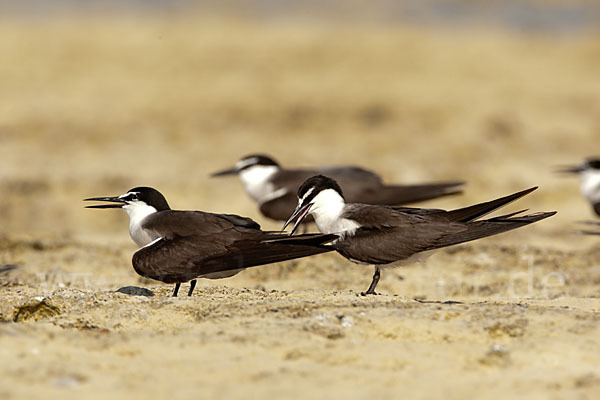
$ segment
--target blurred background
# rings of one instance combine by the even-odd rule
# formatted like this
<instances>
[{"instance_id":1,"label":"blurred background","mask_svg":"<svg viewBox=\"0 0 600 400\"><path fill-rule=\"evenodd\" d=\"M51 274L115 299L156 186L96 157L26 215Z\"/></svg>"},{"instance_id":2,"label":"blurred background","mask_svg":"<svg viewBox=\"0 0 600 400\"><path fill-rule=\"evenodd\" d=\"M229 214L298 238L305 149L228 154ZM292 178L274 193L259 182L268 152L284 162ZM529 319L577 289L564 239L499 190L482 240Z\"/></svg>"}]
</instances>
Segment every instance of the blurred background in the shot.
<instances>
[{"instance_id":1,"label":"blurred background","mask_svg":"<svg viewBox=\"0 0 600 400\"><path fill-rule=\"evenodd\" d=\"M542 187L515 207L559 211L557 216L537 227L531 241L553 239L552 246L591 246L598 240L570 235L573 221L593 218L588 204L579 196L579 180L553 174L555 165L574 163L599 152L596 145L600 139L600 4L593 1L540 0L314 1L232 0L215 2L183 0L73 1L32 0L0 3L0 235L129 241L124 212L84 210L84 197L120 194L135 186L150 185L162 191L174 208L236 213L252 217L273 230L280 226L263 219L236 179L209 179L209 173L230 166L247 153L268 153L287 166L359 164L379 172L387 182L405 183L453 179L467 180L466 194L425 204L434 207L456 207L490 199L534 185Z\"/></svg>"}]
</instances>

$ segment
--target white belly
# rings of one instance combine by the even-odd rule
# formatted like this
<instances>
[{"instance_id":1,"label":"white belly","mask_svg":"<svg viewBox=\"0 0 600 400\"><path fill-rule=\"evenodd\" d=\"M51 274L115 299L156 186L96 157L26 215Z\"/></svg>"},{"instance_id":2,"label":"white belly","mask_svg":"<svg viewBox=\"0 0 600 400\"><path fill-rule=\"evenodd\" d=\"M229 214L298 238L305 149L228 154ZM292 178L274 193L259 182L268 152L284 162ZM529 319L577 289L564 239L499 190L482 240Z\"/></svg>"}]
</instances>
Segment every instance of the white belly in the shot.
<instances>
[{"instance_id":1,"label":"white belly","mask_svg":"<svg viewBox=\"0 0 600 400\"><path fill-rule=\"evenodd\" d=\"M130 224L129 230L131 238L138 246L142 247L147 245L159 238L159 236L151 232L146 231L141 228L139 224Z\"/></svg>"}]
</instances>

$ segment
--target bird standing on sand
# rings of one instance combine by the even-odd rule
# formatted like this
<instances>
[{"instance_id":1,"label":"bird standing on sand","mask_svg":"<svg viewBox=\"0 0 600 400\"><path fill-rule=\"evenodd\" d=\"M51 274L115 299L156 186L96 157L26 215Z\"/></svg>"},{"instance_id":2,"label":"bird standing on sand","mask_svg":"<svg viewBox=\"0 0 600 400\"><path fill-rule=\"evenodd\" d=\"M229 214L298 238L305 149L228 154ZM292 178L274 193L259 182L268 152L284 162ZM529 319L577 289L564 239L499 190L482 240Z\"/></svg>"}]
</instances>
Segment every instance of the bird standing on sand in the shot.
<instances>
[{"instance_id":1,"label":"bird standing on sand","mask_svg":"<svg viewBox=\"0 0 600 400\"><path fill-rule=\"evenodd\" d=\"M251 198L258 203L261 212L265 217L279 221L285 221L294 209L297 203L296 196L297 190L304 181L312 176L323 174L331 177L337 181L343 189L349 202L388 205L401 205L435 198L460 193L463 182L447 182L407 185L386 185L378 175L368 170L355 166L333 167L325 167L317 169L285 169L270 157L265 155L250 155L243 158L232 168L213 173L211 176L238 175L241 180L246 191Z\"/></svg>"},{"instance_id":2,"label":"bird standing on sand","mask_svg":"<svg viewBox=\"0 0 600 400\"><path fill-rule=\"evenodd\" d=\"M580 165L560 167L557 172L567 173L580 175L581 180L581 185L580 189L582 194L590 204L597 216L600 216L600 158L589 158Z\"/></svg>"},{"instance_id":3,"label":"bird standing on sand","mask_svg":"<svg viewBox=\"0 0 600 400\"><path fill-rule=\"evenodd\" d=\"M374 265L375 271L372 281L367 291L361 294L376 294L375 289L380 277L380 267L391 266L406 263L421 253L497 234L524 226L552 216L557 212L544 212L521 216L517 216L521 211L485 220L477 219L533 191L535 187L498 199L464 208L448 211L436 209L427 209L346 203L342 190L335 180L321 175L309 178L298 189L298 206L282 228L285 229L293 220L297 219L290 235L294 233L298 226L307 215L312 214L320 232L340 235L332 244L341 255L353 262Z\"/></svg>"},{"instance_id":4,"label":"bird standing on sand","mask_svg":"<svg viewBox=\"0 0 600 400\"><path fill-rule=\"evenodd\" d=\"M177 296L180 284L192 280L188 296L191 296L196 284L196 278L220 279L232 276L246 268L318 254L334 250L324 244L336 238L336 235L322 234L301 235L292 241L288 235L262 231L259 225L251 219L230 214L216 214L199 211L185 211L171 210L164 196L155 189L148 187L136 187L122 195L114 197L97 197L85 199L85 201L105 201L111 204L91 205L86 208L122 208L130 218L129 230L131 238L141 247L133 256L132 263L136 272L142 276L167 283L175 283L173 296Z\"/></svg>"}]
</instances>

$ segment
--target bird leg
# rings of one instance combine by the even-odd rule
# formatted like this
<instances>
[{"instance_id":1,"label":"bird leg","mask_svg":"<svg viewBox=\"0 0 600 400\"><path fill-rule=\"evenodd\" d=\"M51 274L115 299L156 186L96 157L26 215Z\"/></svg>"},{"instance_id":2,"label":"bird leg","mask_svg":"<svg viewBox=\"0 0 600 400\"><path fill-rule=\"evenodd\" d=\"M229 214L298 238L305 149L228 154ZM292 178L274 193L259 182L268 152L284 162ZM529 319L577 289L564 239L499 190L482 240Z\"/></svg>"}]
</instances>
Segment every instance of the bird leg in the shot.
<instances>
[{"instance_id":1,"label":"bird leg","mask_svg":"<svg viewBox=\"0 0 600 400\"><path fill-rule=\"evenodd\" d=\"M379 281L380 277L380 270L378 266L375 266L375 271L373 276L372 281L367 291L365 292L361 292L361 295L364 296L371 294L372 295L378 295L375 291L375 287L376 287Z\"/></svg>"},{"instance_id":2,"label":"bird leg","mask_svg":"<svg viewBox=\"0 0 600 400\"><path fill-rule=\"evenodd\" d=\"M177 297L178 291L180 287L181 283L176 283L175 286L172 296L173 297Z\"/></svg>"},{"instance_id":3,"label":"bird leg","mask_svg":"<svg viewBox=\"0 0 600 400\"><path fill-rule=\"evenodd\" d=\"M190 288L188 294L188 296L192 296L192 294L197 283L197 280L195 279L190 281Z\"/></svg>"}]
</instances>

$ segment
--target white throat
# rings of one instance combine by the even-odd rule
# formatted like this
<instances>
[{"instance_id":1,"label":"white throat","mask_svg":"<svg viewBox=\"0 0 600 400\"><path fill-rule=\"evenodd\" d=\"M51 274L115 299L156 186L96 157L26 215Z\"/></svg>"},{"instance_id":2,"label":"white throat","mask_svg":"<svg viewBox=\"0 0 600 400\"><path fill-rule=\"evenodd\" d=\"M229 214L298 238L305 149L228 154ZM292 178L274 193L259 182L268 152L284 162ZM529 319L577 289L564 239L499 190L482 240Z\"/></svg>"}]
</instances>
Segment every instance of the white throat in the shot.
<instances>
[{"instance_id":1,"label":"white throat","mask_svg":"<svg viewBox=\"0 0 600 400\"><path fill-rule=\"evenodd\" d=\"M581 172L581 177L582 181L581 186L581 192L586 199L590 202L594 204L600 202L600 170L594 169L588 169Z\"/></svg>"},{"instance_id":2,"label":"white throat","mask_svg":"<svg viewBox=\"0 0 600 400\"><path fill-rule=\"evenodd\" d=\"M272 178L279 169L279 167L272 165L267 166L263 165L255 165L244 169L238 174L246 191L250 197L261 204L266 201L272 199L272 194L277 190L271 181Z\"/></svg>"},{"instance_id":3,"label":"white throat","mask_svg":"<svg viewBox=\"0 0 600 400\"><path fill-rule=\"evenodd\" d=\"M313 204L310 210L310 214L314 217L317 226L320 232L328 234L333 233L342 234L342 236L351 235L361 226L356 221L341 217L344 211L345 205L344 199L340 196L338 192L332 189L326 189L317 194L312 201Z\"/></svg>"},{"instance_id":4,"label":"white throat","mask_svg":"<svg viewBox=\"0 0 600 400\"><path fill-rule=\"evenodd\" d=\"M141 226L144 218L158 211L153 207L148 205L144 202L140 201L128 202L123 208L130 218L129 231L131 237L138 246L144 246L159 238L159 236L149 231L144 230Z\"/></svg>"}]
</instances>

